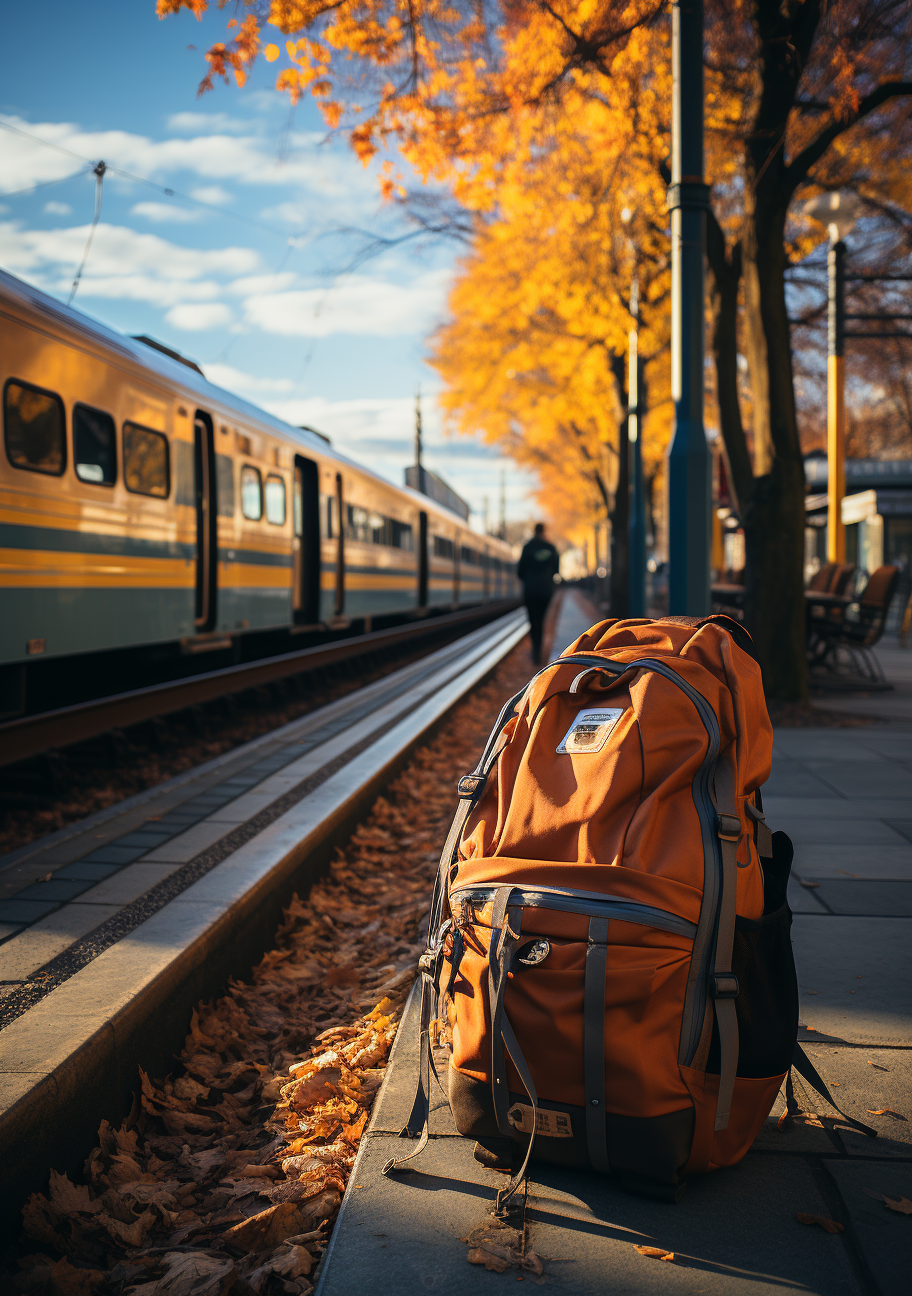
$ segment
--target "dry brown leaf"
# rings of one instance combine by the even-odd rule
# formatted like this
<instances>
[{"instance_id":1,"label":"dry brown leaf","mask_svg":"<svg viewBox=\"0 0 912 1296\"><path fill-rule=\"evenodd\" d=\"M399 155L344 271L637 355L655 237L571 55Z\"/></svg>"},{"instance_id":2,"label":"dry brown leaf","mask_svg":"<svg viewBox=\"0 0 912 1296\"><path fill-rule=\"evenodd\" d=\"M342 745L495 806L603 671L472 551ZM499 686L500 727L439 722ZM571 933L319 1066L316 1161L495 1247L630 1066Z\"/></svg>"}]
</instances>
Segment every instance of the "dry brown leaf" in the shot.
<instances>
[{"instance_id":1,"label":"dry brown leaf","mask_svg":"<svg viewBox=\"0 0 912 1296\"><path fill-rule=\"evenodd\" d=\"M75 1213L85 1213L94 1214L103 1211L102 1202L93 1198L88 1188L82 1185L73 1185L66 1175L51 1169L49 1177L49 1197L52 1207L63 1216Z\"/></svg>"},{"instance_id":2,"label":"dry brown leaf","mask_svg":"<svg viewBox=\"0 0 912 1296\"><path fill-rule=\"evenodd\" d=\"M487 1270L501 1273L512 1267L512 1260L510 1252L507 1248L488 1243L470 1249L467 1254L467 1259L470 1264L483 1264Z\"/></svg>"},{"instance_id":3,"label":"dry brown leaf","mask_svg":"<svg viewBox=\"0 0 912 1296\"><path fill-rule=\"evenodd\" d=\"M882 1071L889 1072L890 1069L883 1065L873 1061L868 1060L868 1064L874 1068Z\"/></svg>"},{"instance_id":4,"label":"dry brown leaf","mask_svg":"<svg viewBox=\"0 0 912 1296\"><path fill-rule=\"evenodd\" d=\"M893 1211L907 1215L912 1215L912 1201L904 1197L896 1198L890 1198L884 1194L884 1202L887 1207Z\"/></svg>"},{"instance_id":5,"label":"dry brown leaf","mask_svg":"<svg viewBox=\"0 0 912 1296\"><path fill-rule=\"evenodd\" d=\"M881 1116L886 1115L891 1116L902 1121L907 1121L908 1118L891 1108L885 1108L881 1109L865 1109L870 1114Z\"/></svg>"},{"instance_id":6,"label":"dry brown leaf","mask_svg":"<svg viewBox=\"0 0 912 1296\"><path fill-rule=\"evenodd\" d=\"M100 1270L79 1268L70 1264L68 1258L64 1256L54 1265L50 1275L51 1284L54 1296L94 1296L101 1291L106 1282L106 1274Z\"/></svg>"},{"instance_id":7,"label":"dry brown leaf","mask_svg":"<svg viewBox=\"0 0 912 1296\"><path fill-rule=\"evenodd\" d=\"M812 1225L817 1224L826 1232L832 1234L837 1234L844 1231L844 1225L820 1215L798 1212L795 1219L802 1224Z\"/></svg>"},{"instance_id":8,"label":"dry brown leaf","mask_svg":"<svg viewBox=\"0 0 912 1296\"><path fill-rule=\"evenodd\" d=\"M664 1261L675 1262L675 1253L661 1248L638 1244L634 1248L642 1255L651 1258L655 1258Z\"/></svg>"},{"instance_id":9,"label":"dry brown leaf","mask_svg":"<svg viewBox=\"0 0 912 1296\"><path fill-rule=\"evenodd\" d=\"M197 1252L176 1252L167 1254L161 1258L166 1268L166 1274L159 1280L155 1296L222 1296L236 1282L237 1270L234 1260L226 1257L217 1257Z\"/></svg>"}]
</instances>

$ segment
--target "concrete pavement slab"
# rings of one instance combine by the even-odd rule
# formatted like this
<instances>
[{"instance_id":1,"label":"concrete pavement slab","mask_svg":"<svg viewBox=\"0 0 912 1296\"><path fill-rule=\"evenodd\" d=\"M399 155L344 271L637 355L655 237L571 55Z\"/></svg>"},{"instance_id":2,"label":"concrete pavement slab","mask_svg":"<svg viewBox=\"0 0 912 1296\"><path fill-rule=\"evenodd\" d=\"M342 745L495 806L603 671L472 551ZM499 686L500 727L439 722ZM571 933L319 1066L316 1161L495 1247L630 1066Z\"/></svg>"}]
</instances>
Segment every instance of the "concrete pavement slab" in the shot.
<instances>
[{"instance_id":1,"label":"concrete pavement slab","mask_svg":"<svg viewBox=\"0 0 912 1296\"><path fill-rule=\"evenodd\" d=\"M836 914L866 915L890 917L912 917L912 881L832 878L824 881L816 888L816 897ZM808 876L806 870L801 875Z\"/></svg>"},{"instance_id":2,"label":"concrete pavement slab","mask_svg":"<svg viewBox=\"0 0 912 1296\"><path fill-rule=\"evenodd\" d=\"M882 798L899 797L912 801L912 772L894 760L864 761L811 758L804 762L805 768L836 790L839 794L849 798L870 797Z\"/></svg>"},{"instance_id":3,"label":"concrete pavement slab","mask_svg":"<svg viewBox=\"0 0 912 1296\"><path fill-rule=\"evenodd\" d=\"M903 819L907 814L908 800L904 798L878 798L870 797L854 799L835 795L827 798L773 797L763 797L764 812L772 827L777 827L781 820L789 819L800 824L807 817L869 820L886 819Z\"/></svg>"},{"instance_id":4,"label":"concrete pavement slab","mask_svg":"<svg viewBox=\"0 0 912 1296\"><path fill-rule=\"evenodd\" d=\"M22 981L118 911L118 905L91 905L73 904L56 911L32 926L21 931L17 936L0 947L0 981Z\"/></svg>"},{"instance_id":5,"label":"concrete pavement slab","mask_svg":"<svg viewBox=\"0 0 912 1296\"><path fill-rule=\"evenodd\" d=\"M80 905L113 905L122 906L132 902L180 866L176 863L153 863L144 861L127 867L83 893L75 904Z\"/></svg>"},{"instance_id":6,"label":"concrete pavement slab","mask_svg":"<svg viewBox=\"0 0 912 1296\"><path fill-rule=\"evenodd\" d=\"M792 936L802 1000L802 1023L815 1031L859 1044L912 1046L912 946L909 921L903 918L866 917L796 914L793 921ZM805 995L810 989L819 992L811 999Z\"/></svg>"},{"instance_id":7,"label":"concrete pavement slab","mask_svg":"<svg viewBox=\"0 0 912 1296\"><path fill-rule=\"evenodd\" d=\"M853 844L875 846L882 844L902 844L903 838L881 820L858 817L843 817L835 814L831 817L813 816L783 815L775 816L771 810L766 817L772 828L785 830L797 847L806 843L811 845L832 844ZM846 804L835 801L836 806Z\"/></svg>"},{"instance_id":8,"label":"concrete pavement slab","mask_svg":"<svg viewBox=\"0 0 912 1296\"><path fill-rule=\"evenodd\" d=\"M867 1266L882 1296L907 1296L910 1289L909 1243L910 1218L889 1209L880 1201L873 1199L871 1193L912 1200L912 1165L834 1161L826 1163L826 1171L832 1178L848 1208L853 1232Z\"/></svg>"},{"instance_id":9,"label":"concrete pavement slab","mask_svg":"<svg viewBox=\"0 0 912 1296\"><path fill-rule=\"evenodd\" d=\"M815 845L803 843L796 852L796 866L801 876L811 880L852 877L888 880L912 880L912 846L880 845L872 851L853 845L841 845L837 844Z\"/></svg>"},{"instance_id":10,"label":"concrete pavement slab","mask_svg":"<svg viewBox=\"0 0 912 1296\"><path fill-rule=\"evenodd\" d=\"M834 789L817 776L809 771L801 762L775 757L771 775L763 787L764 806L770 797L802 797L831 798L837 795Z\"/></svg>"}]
</instances>

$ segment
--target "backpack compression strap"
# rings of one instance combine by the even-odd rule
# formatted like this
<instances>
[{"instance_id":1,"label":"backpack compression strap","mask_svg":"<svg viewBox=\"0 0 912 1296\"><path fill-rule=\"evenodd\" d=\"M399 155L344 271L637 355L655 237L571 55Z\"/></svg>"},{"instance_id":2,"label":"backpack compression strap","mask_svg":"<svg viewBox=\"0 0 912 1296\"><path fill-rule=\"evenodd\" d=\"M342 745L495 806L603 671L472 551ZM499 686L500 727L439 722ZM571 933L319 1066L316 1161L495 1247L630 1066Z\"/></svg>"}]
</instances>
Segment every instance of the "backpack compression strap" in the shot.
<instances>
[{"instance_id":1,"label":"backpack compression strap","mask_svg":"<svg viewBox=\"0 0 912 1296\"><path fill-rule=\"evenodd\" d=\"M825 1082L821 1077L800 1044L795 1042L791 1065L815 1091L827 1101L849 1125L869 1137L877 1137L877 1131L871 1127L846 1115L835 1103ZM786 1080L786 1115L793 1116L800 1112L795 1099L791 1067Z\"/></svg>"},{"instance_id":2,"label":"backpack compression strap","mask_svg":"<svg viewBox=\"0 0 912 1296\"><path fill-rule=\"evenodd\" d=\"M722 863L722 893L719 905L714 964L710 989L713 1000L720 1043L720 1078L714 1129L721 1130L727 1128L739 1057L739 1034L735 1001L740 991L738 979L732 969L732 961L736 915L737 877L737 850L742 832L741 819L736 813L734 772L730 753L726 752L718 757L713 779L712 798L717 814L716 829L720 844Z\"/></svg>"}]
</instances>

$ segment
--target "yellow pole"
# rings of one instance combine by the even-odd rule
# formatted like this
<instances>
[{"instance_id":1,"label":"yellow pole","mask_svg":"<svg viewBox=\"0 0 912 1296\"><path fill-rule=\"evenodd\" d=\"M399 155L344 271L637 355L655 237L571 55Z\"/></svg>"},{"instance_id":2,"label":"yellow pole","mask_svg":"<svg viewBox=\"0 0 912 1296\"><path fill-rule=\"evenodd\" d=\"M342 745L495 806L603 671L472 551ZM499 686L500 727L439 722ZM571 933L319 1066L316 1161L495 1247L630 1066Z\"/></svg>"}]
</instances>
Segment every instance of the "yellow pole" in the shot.
<instances>
[{"instance_id":1,"label":"yellow pole","mask_svg":"<svg viewBox=\"0 0 912 1296\"><path fill-rule=\"evenodd\" d=\"M845 531L841 516L841 505L845 490L845 387L844 364L845 268L846 246L839 239L831 245L828 257L828 378L827 386L828 424L827 450L828 456L828 499L827 552L828 562L845 564Z\"/></svg>"},{"instance_id":2,"label":"yellow pole","mask_svg":"<svg viewBox=\"0 0 912 1296\"><path fill-rule=\"evenodd\" d=\"M829 562L845 564L845 530L841 516L841 505L845 492L845 440L844 355L829 355L828 360L828 438L827 443L828 469L827 557Z\"/></svg>"}]
</instances>

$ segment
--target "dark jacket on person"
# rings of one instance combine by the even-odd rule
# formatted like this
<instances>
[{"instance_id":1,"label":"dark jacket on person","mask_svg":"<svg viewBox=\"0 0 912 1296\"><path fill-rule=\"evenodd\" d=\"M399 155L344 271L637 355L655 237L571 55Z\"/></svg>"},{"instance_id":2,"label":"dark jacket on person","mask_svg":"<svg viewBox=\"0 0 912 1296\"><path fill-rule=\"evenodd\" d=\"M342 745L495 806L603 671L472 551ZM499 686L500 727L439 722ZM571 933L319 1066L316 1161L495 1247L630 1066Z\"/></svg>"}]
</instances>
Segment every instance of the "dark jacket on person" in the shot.
<instances>
[{"instance_id":1,"label":"dark jacket on person","mask_svg":"<svg viewBox=\"0 0 912 1296\"><path fill-rule=\"evenodd\" d=\"M554 594L554 577L559 571L559 556L556 547L542 537L533 537L523 548L517 568L517 574L524 587L525 600L547 600Z\"/></svg>"}]
</instances>

